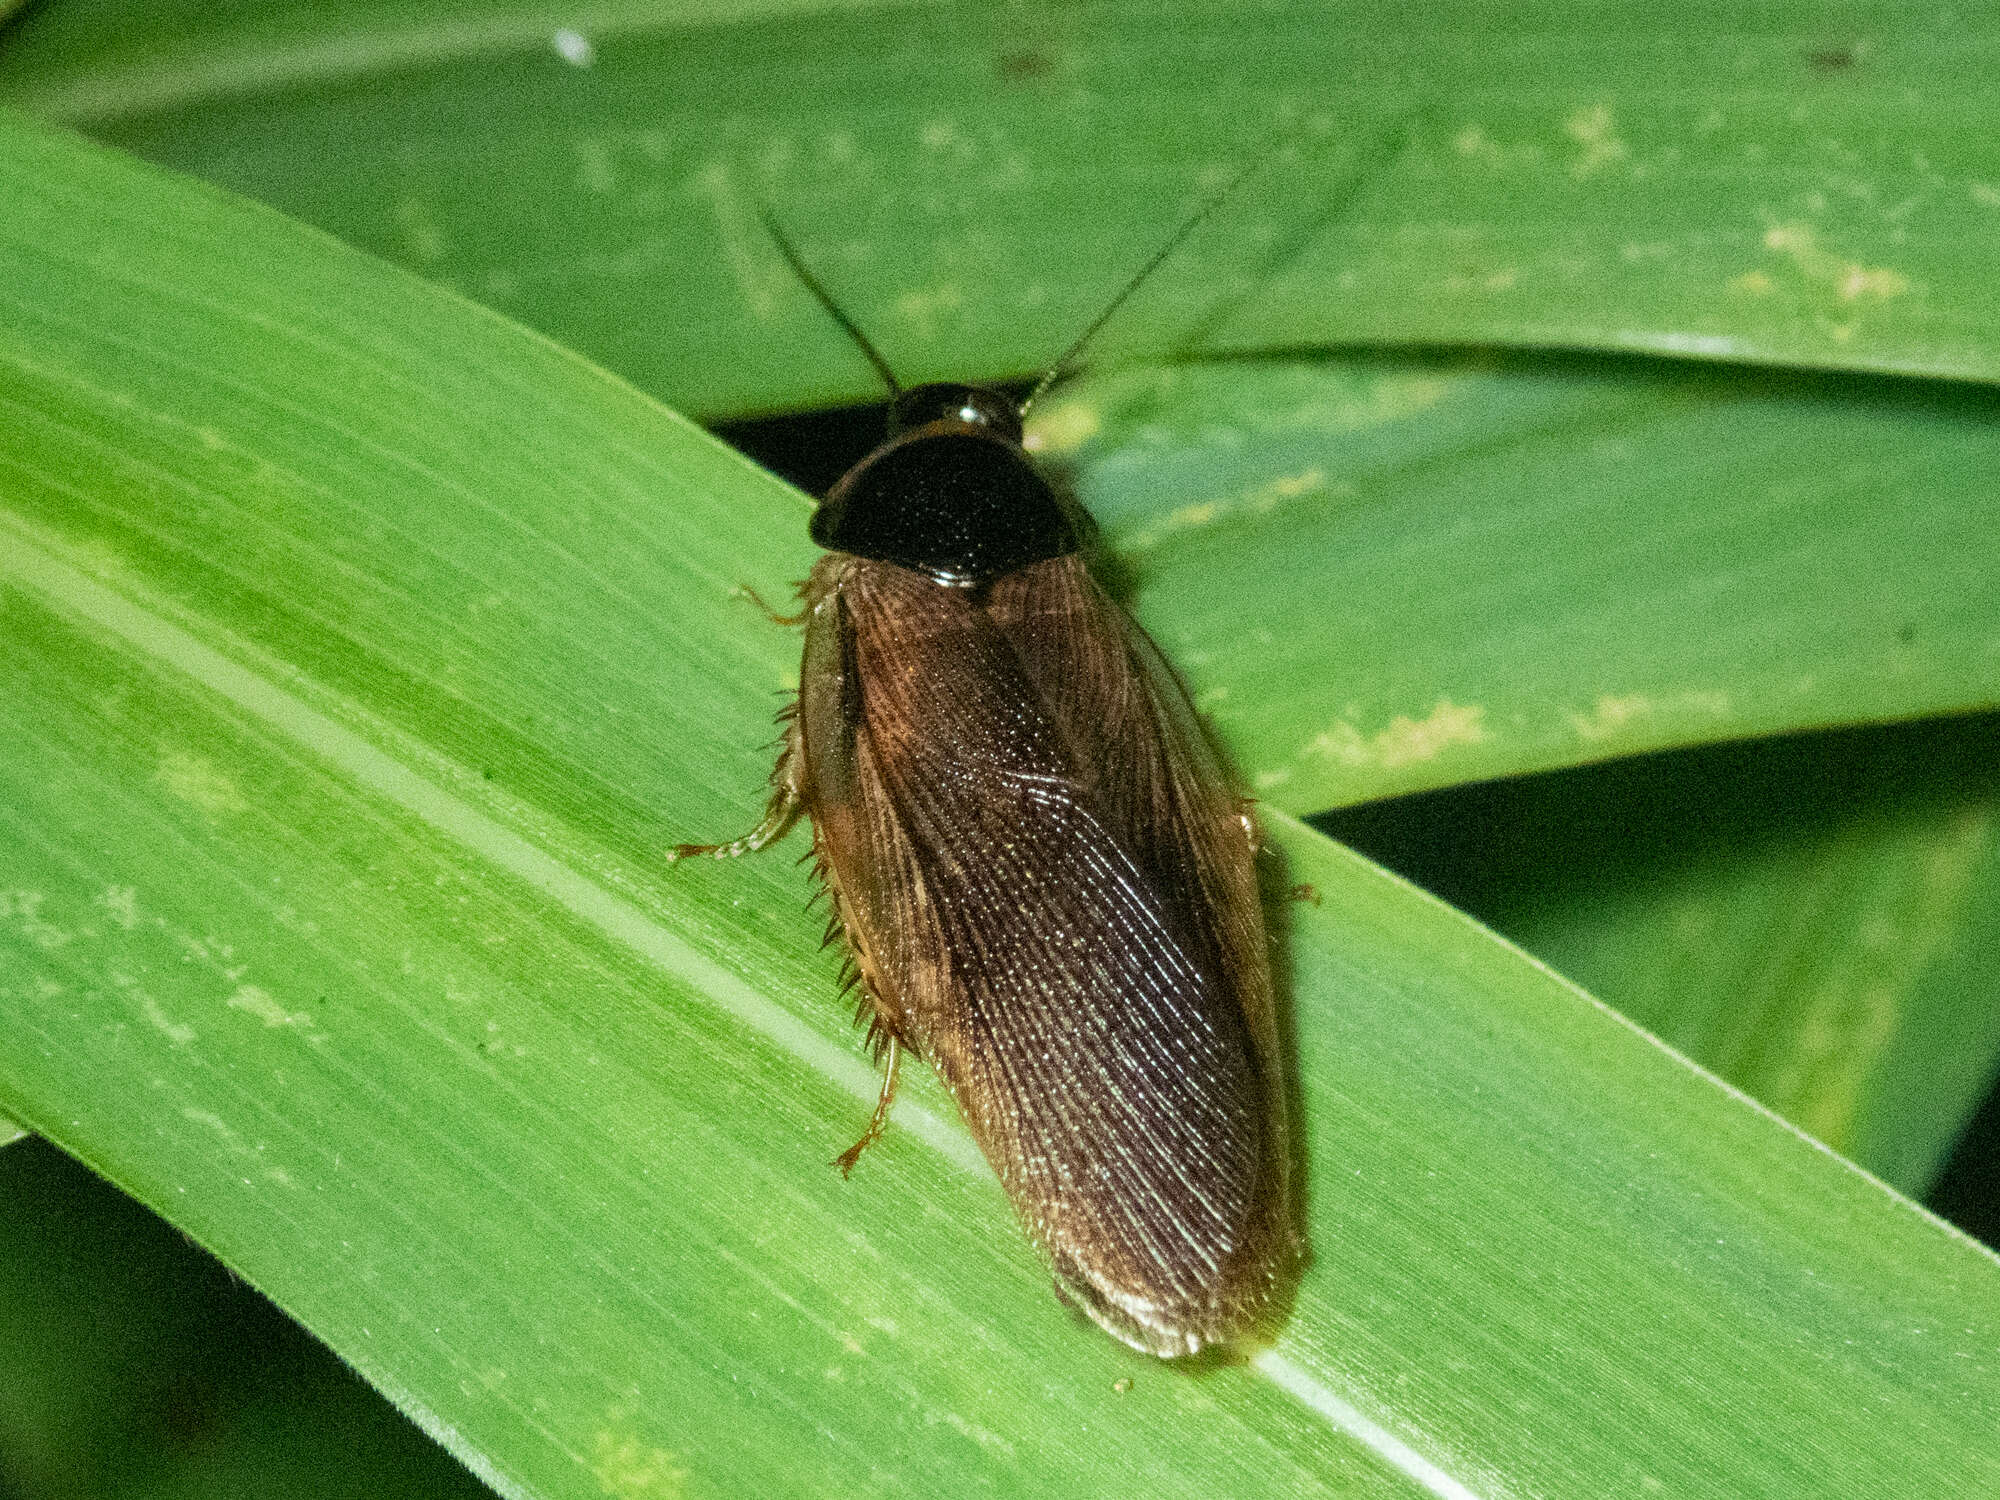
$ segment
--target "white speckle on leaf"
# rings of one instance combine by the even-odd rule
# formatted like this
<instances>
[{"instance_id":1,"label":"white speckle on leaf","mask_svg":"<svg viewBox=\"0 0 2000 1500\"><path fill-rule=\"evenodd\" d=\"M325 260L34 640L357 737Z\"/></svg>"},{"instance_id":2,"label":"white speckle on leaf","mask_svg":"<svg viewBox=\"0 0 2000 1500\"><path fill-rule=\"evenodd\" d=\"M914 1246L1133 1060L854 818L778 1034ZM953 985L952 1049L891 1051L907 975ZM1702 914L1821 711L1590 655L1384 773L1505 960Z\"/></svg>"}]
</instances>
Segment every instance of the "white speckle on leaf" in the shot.
<instances>
[{"instance_id":1,"label":"white speckle on leaf","mask_svg":"<svg viewBox=\"0 0 2000 1500\"><path fill-rule=\"evenodd\" d=\"M47 951L66 945L80 934L68 931L47 920L40 914L47 897L42 892L23 889L0 890L0 919L16 928L24 938L38 948Z\"/></svg>"},{"instance_id":2,"label":"white speckle on leaf","mask_svg":"<svg viewBox=\"0 0 2000 1500\"><path fill-rule=\"evenodd\" d=\"M98 904L109 913L113 921L120 929L128 932L134 930L140 923L135 886L113 886L106 887L98 899Z\"/></svg>"},{"instance_id":3,"label":"white speckle on leaf","mask_svg":"<svg viewBox=\"0 0 2000 1500\"><path fill-rule=\"evenodd\" d=\"M676 1466L670 1452L645 1441L629 1428L638 1403L613 1405L607 1412L605 1422L593 1436L590 1463L591 1473L605 1494L617 1500L666 1500L683 1494L688 1472Z\"/></svg>"},{"instance_id":4,"label":"white speckle on leaf","mask_svg":"<svg viewBox=\"0 0 2000 1500\"><path fill-rule=\"evenodd\" d=\"M1730 336L1697 334L1684 332L1665 332L1648 337L1645 341L1647 347L1660 350L1668 350L1708 357L1721 358L1730 357L1739 351L1739 342Z\"/></svg>"},{"instance_id":5,"label":"white speckle on leaf","mask_svg":"<svg viewBox=\"0 0 2000 1500\"><path fill-rule=\"evenodd\" d=\"M234 1130L218 1115L211 1111L185 1105L181 1111L182 1117L193 1123L201 1125L211 1130L234 1149L243 1149L241 1143Z\"/></svg>"},{"instance_id":6,"label":"white speckle on leaf","mask_svg":"<svg viewBox=\"0 0 2000 1500\"><path fill-rule=\"evenodd\" d=\"M310 1013L287 1011L269 992L254 984L241 984L225 1001L229 1008L245 1012L259 1019L266 1027L296 1029L313 1042L324 1041L324 1036L314 1026Z\"/></svg>"}]
</instances>

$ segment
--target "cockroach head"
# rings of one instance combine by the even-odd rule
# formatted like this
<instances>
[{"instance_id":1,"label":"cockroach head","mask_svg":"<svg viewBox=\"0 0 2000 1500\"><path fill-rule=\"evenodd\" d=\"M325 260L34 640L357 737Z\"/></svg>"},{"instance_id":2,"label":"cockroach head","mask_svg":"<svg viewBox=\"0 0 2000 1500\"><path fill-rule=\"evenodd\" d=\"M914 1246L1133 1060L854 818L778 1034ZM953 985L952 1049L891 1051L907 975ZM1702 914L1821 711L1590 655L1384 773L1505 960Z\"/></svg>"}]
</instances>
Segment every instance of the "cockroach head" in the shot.
<instances>
[{"instance_id":1,"label":"cockroach head","mask_svg":"<svg viewBox=\"0 0 2000 1500\"><path fill-rule=\"evenodd\" d=\"M833 486L812 519L811 536L820 546L917 570L943 583L977 587L1021 567L1079 551L1093 534L1089 518L1034 470L1020 444L1022 429L1018 406L1004 394L967 384L928 384L898 393L892 407L889 438Z\"/></svg>"},{"instance_id":2,"label":"cockroach head","mask_svg":"<svg viewBox=\"0 0 2000 1500\"><path fill-rule=\"evenodd\" d=\"M1022 440L1023 430L1019 405L1003 393L975 386L952 383L931 383L904 390L895 397L889 413L889 433L891 437L934 423L952 423L982 429L1017 445Z\"/></svg>"}]
</instances>

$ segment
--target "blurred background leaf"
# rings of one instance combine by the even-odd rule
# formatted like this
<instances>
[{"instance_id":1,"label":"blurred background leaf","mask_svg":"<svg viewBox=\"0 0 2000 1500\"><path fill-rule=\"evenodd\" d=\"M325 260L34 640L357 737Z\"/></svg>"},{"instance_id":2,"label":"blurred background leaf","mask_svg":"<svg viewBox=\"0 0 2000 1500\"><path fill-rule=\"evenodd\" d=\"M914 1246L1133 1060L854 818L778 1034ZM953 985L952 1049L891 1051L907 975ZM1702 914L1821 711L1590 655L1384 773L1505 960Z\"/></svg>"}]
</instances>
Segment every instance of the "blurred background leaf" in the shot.
<instances>
[{"instance_id":1,"label":"blurred background leaf","mask_svg":"<svg viewBox=\"0 0 2000 1500\"><path fill-rule=\"evenodd\" d=\"M490 1493L300 1328L154 1214L39 1140L0 1153L0 1380L0 1493L13 1497L205 1497L210 1500L273 1495L478 1497Z\"/></svg>"},{"instance_id":2,"label":"blurred background leaf","mask_svg":"<svg viewBox=\"0 0 2000 1500\"><path fill-rule=\"evenodd\" d=\"M1686 7L1552 0L1431 5L1418 26L1397 6L1181 4L1028 6L784 3L538 5L395 0L243 7L61 0L20 16L0 58L0 101L258 197L544 330L682 408L712 418L870 394L874 380L769 251L755 213L762 200L798 227L802 247L908 379L1024 373L1050 359L1197 196L1280 139L1278 158L1147 290L1101 351L1414 344L1567 346L1993 379L2000 356L1988 290L2000 190L1986 142L2000 116L1999 13L1970 8L1949 24L1890 3Z\"/></svg>"}]
</instances>

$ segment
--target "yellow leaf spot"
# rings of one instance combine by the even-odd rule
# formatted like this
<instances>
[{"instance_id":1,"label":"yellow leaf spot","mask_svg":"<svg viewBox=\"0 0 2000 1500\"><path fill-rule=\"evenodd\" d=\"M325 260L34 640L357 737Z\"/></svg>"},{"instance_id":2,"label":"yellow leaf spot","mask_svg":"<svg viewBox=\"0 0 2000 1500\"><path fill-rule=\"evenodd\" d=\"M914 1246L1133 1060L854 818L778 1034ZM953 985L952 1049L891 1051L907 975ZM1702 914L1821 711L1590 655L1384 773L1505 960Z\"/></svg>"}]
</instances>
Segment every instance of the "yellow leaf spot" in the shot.
<instances>
[{"instance_id":1,"label":"yellow leaf spot","mask_svg":"<svg viewBox=\"0 0 2000 1500\"><path fill-rule=\"evenodd\" d=\"M164 1011L155 999L148 995L142 995L140 1002L141 1011L147 1021L166 1036L176 1046L185 1046L196 1040L196 1033L193 1028L176 1022Z\"/></svg>"},{"instance_id":2,"label":"yellow leaf spot","mask_svg":"<svg viewBox=\"0 0 2000 1500\"><path fill-rule=\"evenodd\" d=\"M1588 712L1568 711L1566 716L1580 739L1595 744L1615 738L1638 722L1659 715L1675 718L1721 718L1731 712L1731 700L1725 692L1694 690L1659 699L1642 694L1600 696Z\"/></svg>"},{"instance_id":3,"label":"yellow leaf spot","mask_svg":"<svg viewBox=\"0 0 2000 1500\"><path fill-rule=\"evenodd\" d=\"M1076 401L1039 409L1029 428L1024 445L1032 452L1055 455L1068 454L1078 450L1102 429L1101 414L1097 407L1087 402Z\"/></svg>"},{"instance_id":4,"label":"yellow leaf spot","mask_svg":"<svg viewBox=\"0 0 2000 1500\"><path fill-rule=\"evenodd\" d=\"M181 1111L182 1117L213 1132L234 1151L245 1150L236 1133L221 1116L213 1112L192 1106L184 1106Z\"/></svg>"},{"instance_id":5,"label":"yellow leaf spot","mask_svg":"<svg viewBox=\"0 0 2000 1500\"><path fill-rule=\"evenodd\" d=\"M288 1028L302 1031L315 1041L322 1039L314 1028L311 1015L305 1012L289 1012L266 990L254 984L240 984L225 1002L228 1007L248 1013L270 1028Z\"/></svg>"},{"instance_id":6,"label":"yellow leaf spot","mask_svg":"<svg viewBox=\"0 0 2000 1500\"><path fill-rule=\"evenodd\" d=\"M927 291L914 290L903 293L896 301L896 314L907 323L915 325L924 339L935 338L941 321L959 312L965 303L962 289L954 283L947 283Z\"/></svg>"},{"instance_id":7,"label":"yellow leaf spot","mask_svg":"<svg viewBox=\"0 0 2000 1500\"><path fill-rule=\"evenodd\" d=\"M1855 265L1850 267L1841 278L1839 293L1844 300L1853 300L1865 296L1884 298L1895 296L1906 290L1909 284L1907 277L1891 269L1868 269Z\"/></svg>"},{"instance_id":8,"label":"yellow leaf spot","mask_svg":"<svg viewBox=\"0 0 2000 1500\"><path fill-rule=\"evenodd\" d=\"M173 751L163 755L156 776L170 794L212 815L247 811L249 804L230 777L207 759L191 752Z\"/></svg>"},{"instance_id":9,"label":"yellow leaf spot","mask_svg":"<svg viewBox=\"0 0 2000 1500\"><path fill-rule=\"evenodd\" d=\"M59 926L43 917L41 912L47 898L43 892L23 890L0 890L0 920L15 928L26 939L42 950L49 951L66 945L79 935Z\"/></svg>"},{"instance_id":10,"label":"yellow leaf spot","mask_svg":"<svg viewBox=\"0 0 2000 1500\"><path fill-rule=\"evenodd\" d=\"M1887 300L1910 290L1910 278L1893 269L1863 266L1820 247L1813 227L1795 223L1768 227L1763 238L1764 249L1786 257L1807 281L1831 290L1840 300L1850 302L1866 299Z\"/></svg>"},{"instance_id":11,"label":"yellow leaf spot","mask_svg":"<svg viewBox=\"0 0 2000 1500\"><path fill-rule=\"evenodd\" d=\"M1275 496L1282 498L1291 498L1323 489L1327 483L1324 470L1315 464L1296 475L1281 477L1272 481L1270 487Z\"/></svg>"},{"instance_id":12,"label":"yellow leaf spot","mask_svg":"<svg viewBox=\"0 0 2000 1500\"><path fill-rule=\"evenodd\" d=\"M1345 721L1316 737L1307 747L1307 753L1321 755L1347 765L1391 769L1415 763L1434 761L1452 746L1484 743L1489 737L1484 724L1484 707L1456 705L1441 699L1425 719L1416 720L1404 715L1395 716L1385 728L1371 736L1364 736L1357 727Z\"/></svg>"},{"instance_id":13,"label":"yellow leaf spot","mask_svg":"<svg viewBox=\"0 0 2000 1500\"><path fill-rule=\"evenodd\" d=\"M1297 421L1289 425L1308 425L1324 432L1356 431L1385 425L1431 410L1463 384L1463 378L1425 374L1393 374L1361 382L1357 388L1338 388L1297 412Z\"/></svg>"},{"instance_id":14,"label":"yellow leaf spot","mask_svg":"<svg viewBox=\"0 0 2000 1500\"><path fill-rule=\"evenodd\" d=\"M607 1414L607 1424L594 1435L590 1470L604 1493L618 1500L670 1500L683 1494L687 1473L675 1465L669 1452L647 1443L628 1430L622 1430L632 1414L630 1406L614 1406Z\"/></svg>"},{"instance_id":15,"label":"yellow leaf spot","mask_svg":"<svg viewBox=\"0 0 2000 1500\"><path fill-rule=\"evenodd\" d=\"M1581 148L1581 154L1570 168L1577 177L1588 177L1611 163L1627 159L1630 149L1619 136L1609 107L1601 103L1573 113L1563 122L1564 133Z\"/></svg>"},{"instance_id":16,"label":"yellow leaf spot","mask_svg":"<svg viewBox=\"0 0 2000 1500\"><path fill-rule=\"evenodd\" d=\"M1496 164L1505 158L1503 151L1483 130L1478 124L1467 124L1454 139L1454 147L1462 156L1481 159Z\"/></svg>"}]
</instances>

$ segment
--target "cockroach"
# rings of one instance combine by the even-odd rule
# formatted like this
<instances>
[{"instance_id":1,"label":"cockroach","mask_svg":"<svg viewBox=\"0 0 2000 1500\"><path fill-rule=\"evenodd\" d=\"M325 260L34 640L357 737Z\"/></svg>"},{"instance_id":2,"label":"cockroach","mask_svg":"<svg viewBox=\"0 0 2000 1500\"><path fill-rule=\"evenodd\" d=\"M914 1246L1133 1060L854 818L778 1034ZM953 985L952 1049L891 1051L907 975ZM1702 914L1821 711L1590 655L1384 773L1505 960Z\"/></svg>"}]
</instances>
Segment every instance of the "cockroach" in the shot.
<instances>
[{"instance_id":1,"label":"cockroach","mask_svg":"<svg viewBox=\"0 0 2000 1500\"><path fill-rule=\"evenodd\" d=\"M1167 1358L1239 1342L1263 1329L1300 1250L1290 1206L1289 1138L1267 937L1255 867L1259 838L1247 801L1234 792L1180 683L1151 639L1101 588L1084 565L1095 527L1083 509L1039 474L1023 449L1023 416L1115 310L1223 195L1184 223L1022 401L974 384L901 385L886 361L816 279L773 219L766 226L800 280L869 358L892 392L887 438L831 487L809 523L823 555L799 589L804 656L762 822L733 844L680 846L679 855L734 855L768 846L807 814L817 875L832 899L829 939L841 935L883 1084L866 1132L837 1162L845 1173L884 1130L904 1050L933 1062L1065 1299L1127 1345Z\"/></svg>"}]
</instances>

